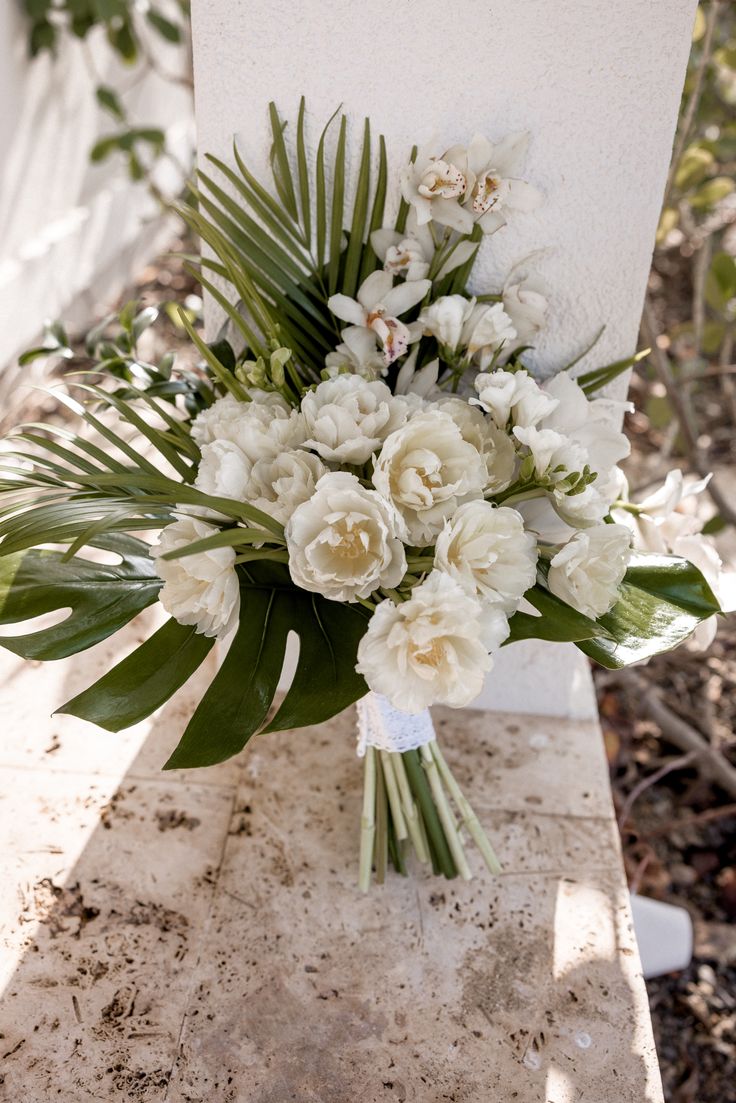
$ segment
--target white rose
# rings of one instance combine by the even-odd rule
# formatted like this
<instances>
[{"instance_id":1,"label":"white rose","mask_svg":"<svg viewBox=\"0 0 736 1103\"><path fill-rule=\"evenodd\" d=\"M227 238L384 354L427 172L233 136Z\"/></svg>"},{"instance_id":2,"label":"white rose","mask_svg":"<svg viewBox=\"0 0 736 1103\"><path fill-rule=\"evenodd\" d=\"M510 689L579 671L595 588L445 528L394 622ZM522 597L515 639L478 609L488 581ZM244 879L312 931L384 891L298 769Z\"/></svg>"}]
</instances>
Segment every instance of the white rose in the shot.
<instances>
[{"instance_id":1,"label":"white rose","mask_svg":"<svg viewBox=\"0 0 736 1103\"><path fill-rule=\"evenodd\" d=\"M301 450L283 453L274 459L266 458L258 461L253 465L247 489L247 501L282 524L286 523L296 508L313 496L317 483L329 470L315 454Z\"/></svg>"},{"instance_id":2,"label":"white rose","mask_svg":"<svg viewBox=\"0 0 736 1103\"><path fill-rule=\"evenodd\" d=\"M511 416L515 425L526 427L536 424L557 408L558 400L554 397L545 393L525 370L513 372L499 369L488 373L479 373L474 381L474 385L479 397L470 399L471 404L478 405L491 415L499 427L505 428Z\"/></svg>"},{"instance_id":3,"label":"white rose","mask_svg":"<svg viewBox=\"0 0 736 1103\"><path fill-rule=\"evenodd\" d=\"M536 581L537 548L535 537L524 529L523 517L510 507L496 507L486 501L474 501L461 506L447 523L437 539L435 549L435 567L451 576L476 598L497 605L508 615L515 611L523 595Z\"/></svg>"},{"instance_id":4,"label":"white rose","mask_svg":"<svg viewBox=\"0 0 736 1103\"><path fill-rule=\"evenodd\" d=\"M406 559L403 545L396 533L397 518L389 505L374 491L365 489L356 477L345 471L325 474L317 484L313 496L295 509L285 528L291 577L296 585L332 600L348 602L367 597L380 586L396 587L406 572Z\"/></svg>"},{"instance_id":5,"label":"white rose","mask_svg":"<svg viewBox=\"0 0 736 1103\"><path fill-rule=\"evenodd\" d=\"M388 435L406 421L407 407L401 399L394 396L387 385L380 381L368 381L357 376L344 374L319 384L315 390L306 393L302 401L302 412L305 422L307 437L304 445L317 451L322 458L343 463L361 464L367 462Z\"/></svg>"},{"instance_id":6,"label":"white rose","mask_svg":"<svg viewBox=\"0 0 736 1103\"><path fill-rule=\"evenodd\" d=\"M464 324L472 312L475 300L469 300L458 294L440 297L420 313L419 320L426 333L434 337L440 345L454 352L460 344Z\"/></svg>"},{"instance_id":7,"label":"white rose","mask_svg":"<svg viewBox=\"0 0 736 1103\"><path fill-rule=\"evenodd\" d=\"M593 619L604 615L617 600L619 587L624 577L630 556L630 532L624 525L602 524L578 532L551 559L548 582L551 592L581 613Z\"/></svg>"},{"instance_id":8,"label":"white rose","mask_svg":"<svg viewBox=\"0 0 736 1103\"><path fill-rule=\"evenodd\" d=\"M394 505L404 522L406 538L411 545L421 546L432 544L444 523L462 501L481 496L487 480L486 465L478 450L464 440L460 430L450 415L440 410L431 410L414 415L405 426L391 434L386 440L376 461L373 482L380 494Z\"/></svg>"},{"instance_id":9,"label":"white rose","mask_svg":"<svg viewBox=\"0 0 736 1103\"><path fill-rule=\"evenodd\" d=\"M363 675L371 689L386 696L393 706L408 713L416 713L436 703L460 708L470 703L481 690L485 674L491 669L492 661L483 640L480 604L466 593L450 576L434 570L425 582L415 588L409 600L398 605L386 600L378 606L359 645L356 670ZM499 632L496 637L499 645L503 637Z\"/></svg>"},{"instance_id":10,"label":"white rose","mask_svg":"<svg viewBox=\"0 0 736 1103\"><path fill-rule=\"evenodd\" d=\"M220 548L171 560L160 558L165 554L217 533L219 529L192 518L185 517L167 526L162 533L158 544L152 549L157 573L164 583L158 597L165 610L181 624L196 626L196 631L207 636L225 636L238 617L240 605L239 581L234 565L236 554L233 548Z\"/></svg>"},{"instance_id":11,"label":"white rose","mask_svg":"<svg viewBox=\"0 0 736 1103\"><path fill-rule=\"evenodd\" d=\"M513 442L506 432L500 429L476 407L471 405L464 399L452 396L448 397L443 396L436 401L437 408L450 415L460 430L464 440L476 448L485 461L488 476L485 489L497 493L507 488L514 480L517 464L517 457Z\"/></svg>"}]
</instances>

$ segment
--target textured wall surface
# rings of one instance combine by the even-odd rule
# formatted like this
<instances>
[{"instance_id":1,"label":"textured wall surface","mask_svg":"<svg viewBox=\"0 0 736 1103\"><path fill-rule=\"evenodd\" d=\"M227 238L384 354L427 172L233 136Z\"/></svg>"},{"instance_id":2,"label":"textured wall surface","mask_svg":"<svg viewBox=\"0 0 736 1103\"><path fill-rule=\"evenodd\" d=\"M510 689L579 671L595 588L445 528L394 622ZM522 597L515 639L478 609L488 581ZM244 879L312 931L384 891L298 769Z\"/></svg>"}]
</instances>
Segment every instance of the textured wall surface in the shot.
<instances>
[{"instance_id":1,"label":"textured wall surface","mask_svg":"<svg viewBox=\"0 0 736 1103\"><path fill-rule=\"evenodd\" d=\"M88 52L78 41L66 42L55 60L45 55L32 62L27 57L28 23L19 6L6 0L0 7L0 370L0 398L4 403L18 378L10 361L38 337L45 318L67 317L72 309L74 324L84 325L119 292L137 263L145 262L157 248L155 230L159 212L143 188L128 181L124 163L116 157L100 165L90 165L89 150L99 136L115 131L116 123L95 103L93 65L102 81L117 88L131 85L131 72L116 63L103 41L92 36ZM164 127L182 152L191 142L191 99L186 90L150 74L137 84L130 103L133 118ZM163 65L173 72L180 61L177 48L157 48Z\"/></svg>"},{"instance_id":2,"label":"textured wall surface","mask_svg":"<svg viewBox=\"0 0 736 1103\"><path fill-rule=\"evenodd\" d=\"M285 0L254 4L248 0L193 0L199 150L227 154L235 134L250 165L264 171L267 161L267 101L274 98L282 114L295 121L299 95L304 92L312 119L312 139L340 102L352 117L352 136L357 140L364 113L386 134L391 165L398 166L415 142L436 141L437 153L480 130L494 140L513 130L528 129L532 135L527 177L547 195L543 208L519 217L486 243L476 270L478 286L485 288L531 251L546 248L542 269L552 286L552 321L539 347L538 366L546 370L562 366L588 344L604 322L608 325L594 358L603 363L629 353L634 346L690 40L696 0L470 0L456 7L439 0L374 0L364 4L305 0L297 7Z\"/></svg>"}]
</instances>

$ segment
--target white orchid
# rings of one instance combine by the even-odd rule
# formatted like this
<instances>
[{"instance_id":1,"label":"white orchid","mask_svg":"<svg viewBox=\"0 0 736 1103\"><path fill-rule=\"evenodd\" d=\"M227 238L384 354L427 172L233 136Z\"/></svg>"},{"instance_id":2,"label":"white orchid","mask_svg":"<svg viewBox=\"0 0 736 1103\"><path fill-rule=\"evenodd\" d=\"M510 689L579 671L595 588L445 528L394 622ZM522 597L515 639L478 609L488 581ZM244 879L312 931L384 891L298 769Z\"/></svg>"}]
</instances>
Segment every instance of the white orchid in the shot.
<instances>
[{"instance_id":1,"label":"white orchid","mask_svg":"<svg viewBox=\"0 0 736 1103\"><path fill-rule=\"evenodd\" d=\"M431 281L424 279L401 283L394 287L392 274L382 271L375 271L366 278L358 290L356 300L344 294L335 294L328 299L328 307L335 316L353 326L365 328L375 334L383 351L385 364L389 365L406 352L410 343L421 336L421 328L416 325L407 325L399 320L399 316L405 313L420 302L431 288Z\"/></svg>"},{"instance_id":2,"label":"white orchid","mask_svg":"<svg viewBox=\"0 0 736 1103\"><path fill-rule=\"evenodd\" d=\"M422 149L414 161L404 166L399 173L403 198L414 208L418 226L424 226L432 221L458 231L463 234L468 234L472 231L474 220L471 213L459 205L466 192L467 181L463 171L443 157L437 159Z\"/></svg>"},{"instance_id":3,"label":"white orchid","mask_svg":"<svg viewBox=\"0 0 736 1103\"><path fill-rule=\"evenodd\" d=\"M371 233L371 244L374 251L383 264L384 270L395 276L404 276L407 281L422 279L427 276L436 251L436 246L428 225L418 225L416 211L413 207L407 217L405 232L402 234L390 228L382 228ZM437 272L436 278L440 279L467 262L479 247L477 242L459 241Z\"/></svg>"},{"instance_id":4,"label":"white orchid","mask_svg":"<svg viewBox=\"0 0 736 1103\"><path fill-rule=\"evenodd\" d=\"M503 309L508 316L516 332L515 338L505 344L498 359L501 364L505 363L513 352L532 343L543 327L548 309L548 287L545 280L532 269L532 265L541 255L540 251L525 258L513 267L506 278L502 294Z\"/></svg>"},{"instance_id":5,"label":"white orchid","mask_svg":"<svg viewBox=\"0 0 736 1103\"><path fill-rule=\"evenodd\" d=\"M342 373L350 373L371 381L386 375L388 369L383 352L378 348L376 335L373 331L362 326L351 326L342 331L343 342L325 357L325 364L327 375L332 378Z\"/></svg>"}]
</instances>

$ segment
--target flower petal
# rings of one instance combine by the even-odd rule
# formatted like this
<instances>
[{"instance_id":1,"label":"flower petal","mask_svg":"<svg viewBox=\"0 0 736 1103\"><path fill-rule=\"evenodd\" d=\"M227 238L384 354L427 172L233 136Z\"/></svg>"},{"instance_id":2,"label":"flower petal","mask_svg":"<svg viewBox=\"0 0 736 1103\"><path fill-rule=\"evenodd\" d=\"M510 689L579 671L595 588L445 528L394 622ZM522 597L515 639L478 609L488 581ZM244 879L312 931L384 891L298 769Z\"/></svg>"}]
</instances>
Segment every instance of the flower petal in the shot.
<instances>
[{"instance_id":1,"label":"flower petal","mask_svg":"<svg viewBox=\"0 0 736 1103\"><path fill-rule=\"evenodd\" d=\"M490 235L494 233L505 225L507 221L502 214L494 209L490 209L477 221L484 234Z\"/></svg>"},{"instance_id":2,"label":"flower petal","mask_svg":"<svg viewBox=\"0 0 736 1103\"><path fill-rule=\"evenodd\" d=\"M386 309L387 314L398 317L419 303L431 288L431 280L423 279L400 284L390 290L381 300Z\"/></svg>"},{"instance_id":3,"label":"flower petal","mask_svg":"<svg viewBox=\"0 0 736 1103\"><path fill-rule=\"evenodd\" d=\"M518 179L509 179L509 191L505 202L507 207L521 211L532 211L541 205L543 197L540 191L525 181Z\"/></svg>"},{"instance_id":4,"label":"flower petal","mask_svg":"<svg viewBox=\"0 0 736 1103\"><path fill-rule=\"evenodd\" d=\"M530 135L528 131L511 133L494 145L491 159L493 169L504 177L513 177L523 168L529 145Z\"/></svg>"},{"instance_id":5,"label":"flower petal","mask_svg":"<svg viewBox=\"0 0 736 1103\"><path fill-rule=\"evenodd\" d=\"M437 275L437 279L442 279L443 277L462 265L473 256L479 245L479 242L466 241L458 243L453 252L441 267Z\"/></svg>"},{"instance_id":6,"label":"flower petal","mask_svg":"<svg viewBox=\"0 0 736 1103\"><path fill-rule=\"evenodd\" d=\"M365 326L365 312L358 302L351 298L343 294L337 294L332 296L328 300L328 308L336 317L353 325L361 326Z\"/></svg>"},{"instance_id":7,"label":"flower petal","mask_svg":"<svg viewBox=\"0 0 736 1103\"><path fill-rule=\"evenodd\" d=\"M469 234L473 228L474 222L471 212L460 206L456 199L449 199L439 198L432 201L431 206L431 218L439 224L447 226L463 234Z\"/></svg>"},{"instance_id":8,"label":"flower petal","mask_svg":"<svg viewBox=\"0 0 736 1103\"><path fill-rule=\"evenodd\" d=\"M382 228L371 232L370 237L371 245L376 255L383 262L389 249L393 246L397 245L401 240L401 235L397 232L389 228Z\"/></svg>"},{"instance_id":9,"label":"flower petal","mask_svg":"<svg viewBox=\"0 0 736 1103\"><path fill-rule=\"evenodd\" d=\"M384 271L378 270L370 274L363 282L357 292L357 298L362 307L368 312L381 302L385 305L385 299L391 289L393 282L393 277Z\"/></svg>"}]
</instances>

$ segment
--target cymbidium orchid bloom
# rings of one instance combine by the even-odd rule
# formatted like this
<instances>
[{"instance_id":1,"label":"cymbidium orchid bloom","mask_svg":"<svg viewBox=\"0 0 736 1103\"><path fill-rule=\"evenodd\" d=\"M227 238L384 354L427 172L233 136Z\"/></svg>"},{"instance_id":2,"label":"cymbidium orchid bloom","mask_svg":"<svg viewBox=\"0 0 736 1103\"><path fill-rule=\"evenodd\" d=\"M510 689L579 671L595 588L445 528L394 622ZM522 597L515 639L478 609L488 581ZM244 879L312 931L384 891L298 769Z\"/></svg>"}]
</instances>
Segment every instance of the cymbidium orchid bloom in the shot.
<instances>
[{"instance_id":1,"label":"cymbidium orchid bloom","mask_svg":"<svg viewBox=\"0 0 736 1103\"><path fill-rule=\"evenodd\" d=\"M374 251L383 264L384 270L395 276L403 276L408 281L423 280L428 274L437 248L428 225L418 225L416 209L412 208L408 214L404 234L389 228L382 228L371 233L371 244ZM437 272L436 278L440 279L468 261L478 247L478 242L459 241Z\"/></svg>"},{"instance_id":2,"label":"cymbidium orchid bloom","mask_svg":"<svg viewBox=\"0 0 736 1103\"><path fill-rule=\"evenodd\" d=\"M533 271L532 264L541 256L541 252L535 252L513 266L505 282L502 294L503 308L516 331L516 337L504 345L497 362L504 365L515 350L531 345L543 327L549 303L547 298L548 288L545 280Z\"/></svg>"},{"instance_id":3,"label":"cymbidium orchid bloom","mask_svg":"<svg viewBox=\"0 0 736 1103\"><path fill-rule=\"evenodd\" d=\"M424 226L432 221L463 233L471 233L473 225L473 216L459 204L466 192L466 178L460 168L443 157L438 159L421 150L414 161L404 166L399 173L403 198L414 208L418 226Z\"/></svg>"},{"instance_id":4,"label":"cymbidium orchid bloom","mask_svg":"<svg viewBox=\"0 0 736 1103\"><path fill-rule=\"evenodd\" d=\"M385 375L388 369L382 351L378 349L376 336L373 331L362 326L351 326L342 331L343 342L325 357L325 365L327 376L333 377L343 372L354 374L368 380L373 380Z\"/></svg>"},{"instance_id":5,"label":"cymbidium orchid bloom","mask_svg":"<svg viewBox=\"0 0 736 1103\"><path fill-rule=\"evenodd\" d=\"M410 343L421 337L421 327L416 324L406 326L398 317L418 304L431 288L431 281L424 279L401 283L394 288L391 273L377 270L369 275L358 290L356 300L342 294L332 295L328 301L328 307L336 317L355 326L364 328L374 333L383 351L385 365L389 365L406 352Z\"/></svg>"}]
</instances>

